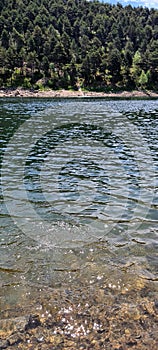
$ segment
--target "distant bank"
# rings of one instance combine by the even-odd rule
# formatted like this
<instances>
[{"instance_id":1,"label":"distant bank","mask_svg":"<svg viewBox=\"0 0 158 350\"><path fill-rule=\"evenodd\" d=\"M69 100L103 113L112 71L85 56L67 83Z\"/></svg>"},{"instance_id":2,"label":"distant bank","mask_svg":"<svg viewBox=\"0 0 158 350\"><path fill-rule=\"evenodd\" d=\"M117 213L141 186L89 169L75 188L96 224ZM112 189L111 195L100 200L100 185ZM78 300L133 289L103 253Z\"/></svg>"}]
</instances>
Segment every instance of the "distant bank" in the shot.
<instances>
[{"instance_id":1,"label":"distant bank","mask_svg":"<svg viewBox=\"0 0 158 350\"><path fill-rule=\"evenodd\" d=\"M16 88L18 89L0 89L0 97L26 97L53 98L58 98L56 97L62 98L83 97L94 97L121 98L152 98L158 98L158 92L148 91L136 91L138 90L130 91L124 91L115 93L113 92L105 93L107 92L84 91L80 90L81 91L61 90L47 90L41 91L35 90L29 89L31 90L27 90L20 88Z\"/></svg>"}]
</instances>

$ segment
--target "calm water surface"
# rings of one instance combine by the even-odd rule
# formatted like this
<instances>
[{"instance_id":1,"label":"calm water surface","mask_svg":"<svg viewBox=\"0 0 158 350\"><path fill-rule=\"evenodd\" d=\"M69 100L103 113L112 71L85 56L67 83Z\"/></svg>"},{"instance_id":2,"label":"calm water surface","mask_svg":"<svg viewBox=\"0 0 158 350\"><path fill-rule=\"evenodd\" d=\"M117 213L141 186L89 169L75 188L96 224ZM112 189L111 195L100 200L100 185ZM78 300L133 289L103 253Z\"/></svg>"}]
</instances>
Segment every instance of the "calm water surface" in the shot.
<instances>
[{"instance_id":1,"label":"calm water surface","mask_svg":"<svg viewBox=\"0 0 158 350\"><path fill-rule=\"evenodd\" d=\"M0 106L2 183L1 202L1 210L0 277L2 308L25 298L30 291L39 286L58 287L75 283L92 284L97 280L107 279L111 283L119 284L119 271L126 269L126 279L131 274L157 282L158 211L158 100L148 100L58 99L0 99Z\"/></svg>"}]
</instances>

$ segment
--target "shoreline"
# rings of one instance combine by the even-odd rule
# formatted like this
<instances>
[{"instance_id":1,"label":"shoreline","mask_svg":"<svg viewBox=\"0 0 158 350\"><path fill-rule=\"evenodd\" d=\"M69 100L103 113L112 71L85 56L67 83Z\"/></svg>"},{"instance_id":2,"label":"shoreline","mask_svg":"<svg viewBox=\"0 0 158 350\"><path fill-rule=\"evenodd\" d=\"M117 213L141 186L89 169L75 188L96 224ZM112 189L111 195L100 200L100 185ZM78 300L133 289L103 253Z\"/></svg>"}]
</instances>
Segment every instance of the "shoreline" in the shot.
<instances>
[{"instance_id":1,"label":"shoreline","mask_svg":"<svg viewBox=\"0 0 158 350\"><path fill-rule=\"evenodd\" d=\"M48 350L56 349L64 350L85 349L103 350L128 350L131 348L134 350L156 350L158 338L157 332L158 302L156 298L156 285L151 294L152 283L141 278L135 280L134 284L122 285L118 291L117 287L110 284L100 284L99 280L89 286L81 284L71 285L64 285L60 288L47 287L35 287L35 296L30 286L30 292L25 300L25 305L20 303L10 309L2 310L0 322L0 349L19 349L23 350L27 349ZM31 301L28 300L29 294Z\"/></svg>"},{"instance_id":2,"label":"shoreline","mask_svg":"<svg viewBox=\"0 0 158 350\"><path fill-rule=\"evenodd\" d=\"M107 266L96 266L90 258L84 266L84 271L78 260L72 264L71 269L65 270L58 270L57 274L48 281L42 280L38 283L25 279L25 284L14 281L14 287L3 285L0 292L1 298L0 337L0 350L6 349L19 350L76 350L131 350L157 350L158 338L157 328L158 312L158 300L157 295L158 287L157 278L149 274L144 274L140 267L131 263ZM12 298L12 288L15 294Z\"/></svg>"},{"instance_id":3,"label":"shoreline","mask_svg":"<svg viewBox=\"0 0 158 350\"><path fill-rule=\"evenodd\" d=\"M17 89L11 88L6 89L2 88L4 89L0 89L0 98L13 97L32 98L68 98L87 97L91 97L98 98L96 97L107 98L158 98L158 93L151 91L140 91L136 90L132 91L128 91L116 92L117 93L111 92L108 93L104 92L86 91L78 90L80 91L66 90L65 89L59 90L50 90L52 89L41 91L31 89L15 88Z\"/></svg>"}]
</instances>

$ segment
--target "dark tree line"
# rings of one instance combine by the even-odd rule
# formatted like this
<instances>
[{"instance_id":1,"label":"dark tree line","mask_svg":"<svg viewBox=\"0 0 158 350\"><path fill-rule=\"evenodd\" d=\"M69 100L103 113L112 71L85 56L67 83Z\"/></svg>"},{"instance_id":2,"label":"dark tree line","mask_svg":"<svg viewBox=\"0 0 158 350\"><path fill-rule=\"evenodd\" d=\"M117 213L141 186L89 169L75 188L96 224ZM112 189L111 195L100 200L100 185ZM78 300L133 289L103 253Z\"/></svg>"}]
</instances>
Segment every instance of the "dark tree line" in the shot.
<instances>
[{"instance_id":1,"label":"dark tree line","mask_svg":"<svg viewBox=\"0 0 158 350\"><path fill-rule=\"evenodd\" d=\"M111 5L97 1L73 0L0 0L0 86L22 86L28 88L32 86L37 87L49 86L54 89L63 88L92 88L97 89L126 88L130 89L140 88L158 89L158 10L139 7L134 9L129 5L124 8L121 4Z\"/></svg>"}]
</instances>

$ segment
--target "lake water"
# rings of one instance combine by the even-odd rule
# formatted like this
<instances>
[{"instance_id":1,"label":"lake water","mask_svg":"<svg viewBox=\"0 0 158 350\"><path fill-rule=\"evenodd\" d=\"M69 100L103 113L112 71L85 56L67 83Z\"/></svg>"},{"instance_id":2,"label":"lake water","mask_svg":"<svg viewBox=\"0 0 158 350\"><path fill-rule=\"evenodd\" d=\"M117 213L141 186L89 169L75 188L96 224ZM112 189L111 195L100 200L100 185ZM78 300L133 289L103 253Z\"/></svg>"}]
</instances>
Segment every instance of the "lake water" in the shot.
<instances>
[{"instance_id":1,"label":"lake water","mask_svg":"<svg viewBox=\"0 0 158 350\"><path fill-rule=\"evenodd\" d=\"M91 285L97 281L105 281L120 288L119 284L134 283L136 276L155 283L158 279L157 274L158 254L157 256L158 240L158 100L115 100L82 98L78 99L0 99L1 151L1 208L0 279L2 309L13 307L23 302L39 288L54 288L73 285Z\"/></svg>"}]
</instances>

